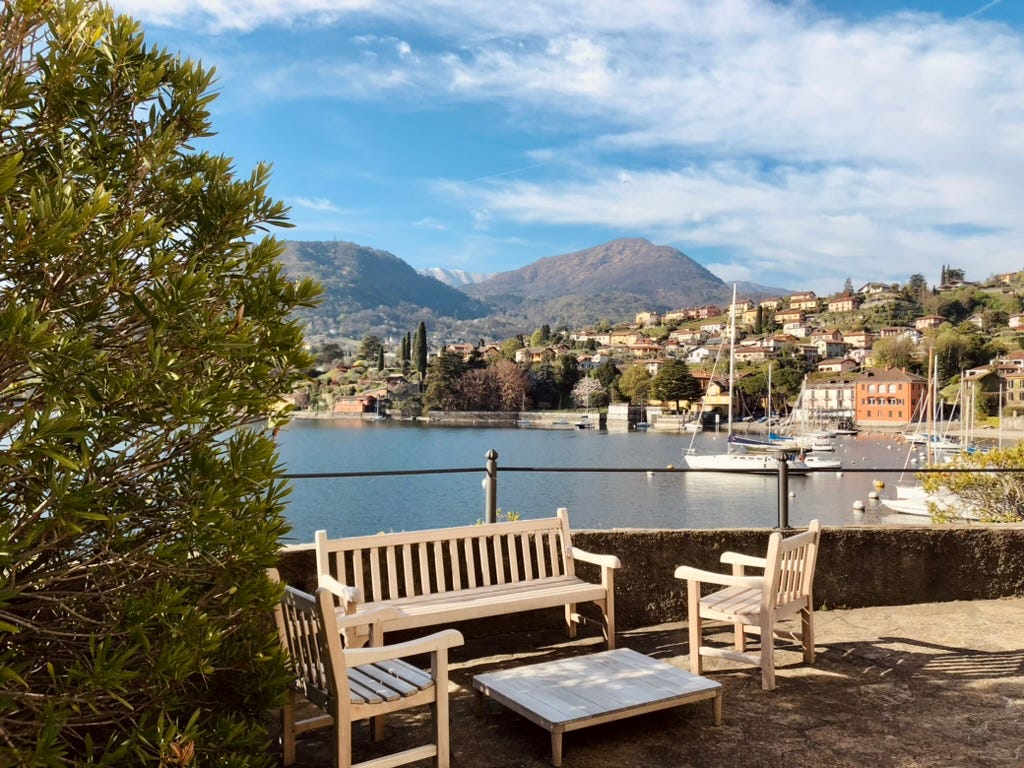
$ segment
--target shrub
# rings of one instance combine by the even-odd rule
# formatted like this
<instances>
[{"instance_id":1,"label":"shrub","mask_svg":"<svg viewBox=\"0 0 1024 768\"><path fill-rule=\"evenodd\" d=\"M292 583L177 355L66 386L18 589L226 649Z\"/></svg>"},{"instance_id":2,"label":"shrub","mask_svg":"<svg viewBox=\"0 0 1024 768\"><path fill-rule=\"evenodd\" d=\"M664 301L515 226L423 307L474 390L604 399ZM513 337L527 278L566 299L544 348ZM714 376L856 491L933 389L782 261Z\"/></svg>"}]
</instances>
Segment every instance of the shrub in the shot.
<instances>
[{"instance_id":1,"label":"shrub","mask_svg":"<svg viewBox=\"0 0 1024 768\"><path fill-rule=\"evenodd\" d=\"M267 764L264 713L281 692L285 669L267 617L276 595L264 574L287 527L281 515L287 492L266 420L284 416L278 400L310 365L292 309L311 304L318 290L312 283L288 283L275 261L283 246L272 238L254 239L265 226L285 223L283 206L265 196L269 170L261 165L247 178L235 178L231 159L194 151L190 142L209 134L210 70L147 45L137 23L89 0L9 0L0 12L0 447L0 766Z\"/></svg>"}]
</instances>

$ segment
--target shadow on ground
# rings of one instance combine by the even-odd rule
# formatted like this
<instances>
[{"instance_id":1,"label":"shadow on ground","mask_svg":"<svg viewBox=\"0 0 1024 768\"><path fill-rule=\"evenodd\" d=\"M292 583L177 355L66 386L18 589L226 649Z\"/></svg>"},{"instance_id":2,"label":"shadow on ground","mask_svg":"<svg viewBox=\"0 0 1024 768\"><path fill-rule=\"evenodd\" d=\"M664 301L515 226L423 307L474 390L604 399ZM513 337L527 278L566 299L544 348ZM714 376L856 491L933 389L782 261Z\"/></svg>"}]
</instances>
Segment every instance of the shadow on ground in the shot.
<instances>
[{"instance_id":1,"label":"shadow on ground","mask_svg":"<svg viewBox=\"0 0 1024 768\"><path fill-rule=\"evenodd\" d=\"M702 702L565 734L563 766L588 768L671 767L877 766L881 768L1024 768L1024 598L820 612L816 615L817 659L813 666L805 665L798 650L778 646L778 687L772 693L760 690L760 671L727 661L709 658L705 673L724 687L724 725L713 727L710 702ZM452 766L467 768L539 768L550 765L550 739L546 732L491 700L478 704L472 690L473 675L513 666L602 650L604 645L593 636L569 642L555 630L472 638L453 652L451 663ZM430 720L426 710L390 717L384 742L373 744L366 726L357 727L355 753L358 761L430 740ZM685 669L688 663L685 624L671 624L622 632L618 643ZM299 767L330 766L330 730L299 737ZM727 634L707 636L726 643Z\"/></svg>"}]
</instances>

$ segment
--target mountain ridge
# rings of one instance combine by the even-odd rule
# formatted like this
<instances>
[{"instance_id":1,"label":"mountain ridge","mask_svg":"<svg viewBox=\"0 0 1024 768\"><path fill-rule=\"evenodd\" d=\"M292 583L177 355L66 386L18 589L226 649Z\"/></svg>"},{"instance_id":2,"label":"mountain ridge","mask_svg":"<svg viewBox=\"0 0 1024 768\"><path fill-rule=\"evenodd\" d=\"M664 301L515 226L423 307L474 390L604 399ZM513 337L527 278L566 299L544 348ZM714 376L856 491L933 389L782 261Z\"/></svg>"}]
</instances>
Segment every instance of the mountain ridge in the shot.
<instances>
[{"instance_id":1,"label":"mountain ridge","mask_svg":"<svg viewBox=\"0 0 1024 768\"><path fill-rule=\"evenodd\" d=\"M732 287L681 251L640 238L622 238L571 253L545 257L523 267L491 275L484 280L455 288L436 278L432 269L424 275L390 252L352 243L336 241L288 241L281 262L288 275L314 277L325 286L321 306L299 313L313 335L359 337L368 333L386 336L408 332L422 320L443 338L506 338L542 326L576 328L602 321L629 322L640 311L665 311L692 306L729 303ZM744 298L755 299L785 294L784 290L745 283Z\"/></svg>"}]
</instances>

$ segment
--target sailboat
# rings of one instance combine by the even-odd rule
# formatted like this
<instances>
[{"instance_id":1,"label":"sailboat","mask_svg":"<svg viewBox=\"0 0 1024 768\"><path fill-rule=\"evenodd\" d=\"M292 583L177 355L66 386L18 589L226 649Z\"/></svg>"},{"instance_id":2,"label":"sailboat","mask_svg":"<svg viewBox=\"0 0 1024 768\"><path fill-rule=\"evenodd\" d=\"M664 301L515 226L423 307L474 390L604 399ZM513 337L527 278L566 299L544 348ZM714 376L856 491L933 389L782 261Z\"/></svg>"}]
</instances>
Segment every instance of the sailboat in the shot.
<instances>
[{"instance_id":1,"label":"sailboat","mask_svg":"<svg viewBox=\"0 0 1024 768\"><path fill-rule=\"evenodd\" d=\"M927 492L920 484L902 483L902 475L894 486L895 498L884 498L880 501L891 510L900 514L931 517L933 510L956 510L956 516L968 519L978 518L976 511L966 508L962 501L948 491ZM932 440L933 434L932 415L938 392L937 379L937 372L933 372L934 360L934 350L929 348L928 369L928 384L921 411L924 416L925 430L922 434L930 437L923 441L926 451L925 467L933 467L935 463L935 448L937 441ZM916 443L910 441L912 452Z\"/></svg>"},{"instance_id":2,"label":"sailboat","mask_svg":"<svg viewBox=\"0 0 1024 768\"><path fill-rule=\"evenodd\" d=\"M761 474L776 473L778 469L778 461L774 453L749 453L732 442L733 401L735 373L736 308L736 288L734 284L730 312L730 346L727 419L727 449L725 453L699 454L694 451L692 439L688 449L684 450L682 458L682 465L690 469L714 469L743 470L753 473ZM795 473L805 473L808 467L802 462L787 456L789 471Z\"/></svg>"}]
</instances>

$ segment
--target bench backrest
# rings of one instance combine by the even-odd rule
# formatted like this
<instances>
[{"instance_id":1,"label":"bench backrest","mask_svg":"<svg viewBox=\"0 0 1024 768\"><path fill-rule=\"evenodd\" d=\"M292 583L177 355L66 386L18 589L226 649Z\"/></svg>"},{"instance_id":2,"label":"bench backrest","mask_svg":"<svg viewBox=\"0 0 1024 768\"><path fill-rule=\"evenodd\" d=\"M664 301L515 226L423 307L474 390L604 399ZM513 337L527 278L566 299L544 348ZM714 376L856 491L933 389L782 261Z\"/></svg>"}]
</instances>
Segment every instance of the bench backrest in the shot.
<instances>
[{"instance_id":1,"label":"bench backrest","mask_svg":"<svg viewBox=\"0 0 1024 768\"><path fill-rule=\"evenodd\" d=\"M572 553L567 510L562 508L555 517L348 538L328 539L325 531L319 529L315 535L317 570L319 574L329 574L343 584L359 589L365 602L371 602L433 594L575 574Z\"/></svg>"}]
</instances>

